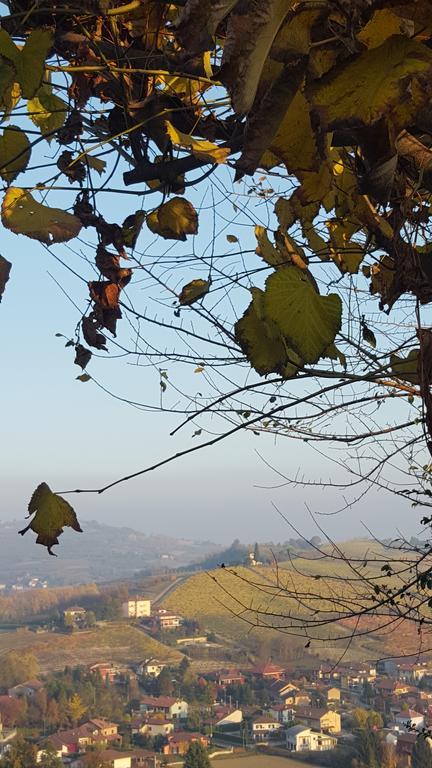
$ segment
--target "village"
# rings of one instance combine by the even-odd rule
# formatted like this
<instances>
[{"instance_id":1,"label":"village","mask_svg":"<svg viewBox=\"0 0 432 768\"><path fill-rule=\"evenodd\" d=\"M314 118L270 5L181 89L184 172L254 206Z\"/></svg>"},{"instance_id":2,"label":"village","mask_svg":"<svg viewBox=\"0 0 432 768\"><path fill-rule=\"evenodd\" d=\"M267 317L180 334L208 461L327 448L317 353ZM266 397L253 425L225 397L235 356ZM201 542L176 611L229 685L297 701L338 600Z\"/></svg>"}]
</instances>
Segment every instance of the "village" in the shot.
<instances>
[{"instance_id":1,"label":"village","mask_svg":"<svg viewBox=\"0 0 432 768\"><path fill-rule=\"evenodd\" d=\"M176 641L184 653L179 664L173 665L156 658L137 659L132 665L121 665L107 658L86 667L70 668L21 682L4 690L0 696L0 755L6 756L19 743L31 744L37 764L44 766L48 757L58 759L56 765L86 768L96 752L101 763L112 768L154 768L183 762L192 744L200 744L211 758L240 755L256 750L286 758L301 759L321 765L338 766L341 758L355 755L363 733L372 733L385 748L389 766L410 767L412 754L419 735L432 726L432 664L408 659L386 659L375 664L354 662L331 665L325 662L281 666L270 659L254 666L249 660L235 668L203 669L187 655L188 637ZM148 633L178 631L184 621L182 616L152 607L151 600L143 596L132 596L122 603L121 610L124 622L132 622ZM64 610L64 623L78 634L87 623L86 610L79 606L70 606ZM189 642L198 643L207 638L194 636Z\"/></svg>"}]
</instances>

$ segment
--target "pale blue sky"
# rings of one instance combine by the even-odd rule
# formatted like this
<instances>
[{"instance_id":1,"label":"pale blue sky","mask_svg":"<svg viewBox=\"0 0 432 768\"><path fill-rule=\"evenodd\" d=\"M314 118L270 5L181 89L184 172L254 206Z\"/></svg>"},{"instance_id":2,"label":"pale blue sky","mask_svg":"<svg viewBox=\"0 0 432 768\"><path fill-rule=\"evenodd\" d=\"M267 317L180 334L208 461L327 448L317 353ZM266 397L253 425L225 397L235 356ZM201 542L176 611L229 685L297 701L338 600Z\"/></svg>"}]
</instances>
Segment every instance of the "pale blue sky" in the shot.
<instances>
[{"instance_id":1,"label":"pale blue sky","mask_svg":"<svg viewBox=\"0 0 432 768\"><path fill-rule=\"evenodd\" d=\"M83 384L75 379L81 371L73 365L74 349L66 349L56 332L71 336L80 315L52 278L85 310L88 289L37 242L1 230L0 252L14 264L0 310L0 342L2 353L0 392L2 407L2 484L0 519L23 518L32 489L42 480L58 491L79 487L98 487L194 444L193 432L199 425L211 431L222 427L218 421L188 426L173 438L168 433L180 422L181 416L140 411L110 398L93 381ZM225 542L237 537L246 540L285 540L294 534L273 508L272 502L307 535L317 533L304 503L315 512L331 512L345 505L343 492L335 489L324 494L320 488L257 488L281 483L264 461L290 476L304 475L317 479L332 476L345 483L349 477L301 442L260 435L242 434L99 495L68 496L82 520L92 519L136 527L141 530ZM215 253L228 253L239 248L226 243L227 232L239 236L248 266L255 257L247 252L255 247L252 224L246 213L241 216L224 200L227 175L224 171L202 201L203 190L187 192L197 207L202 204L199 235L194 242L195 251L207 259L200 272L185 267L175 279L169 266L158 273L177 290L192 277L206 277L214 223L217 235ZM384 493L373 493L340 515L319 518L331 535L340 539L363 533L362 519L379 535L392 536L398 526L417 534L419 513ZM154 367L137 367L124 358L107 362L93 358L88 373L114 393L137 401L158 404L160 395L159 374ZM143 292L137 279L131 287L136 308L174 320L171 295L157 284ZM187 368L168 363L167 404L176 403L172 385L193 394L209 391L204 375L194 373L195 364ZM92 270L81 261L82 255L92 258L88 232L82 230L82 240L52 248L52 252L89 279ZM176 256L191 252L192 240L185 244L156 241L145 227L138 245L148 260L160 257L168 246ZM107 219L120 221L141 204L139 198L103 196ZM144 322L142 331L163 347L171 348L177 334L148 327ZM265 225L268 221L266 206L245 196L242 200ZM50 204L67 207L75 195L59 192L49 198ZM239 315L251 299L248 290L238 290L235 300ZM125 319L119 324L120 339L130 346L133 335ZM217 200L217 221L213 218L211 189ZM144 199L145 204L157 204L153 197ZM49 157L58 148L44 149ZM228 270L230 258L221 262Z\"/></svg>"}]
</instances>

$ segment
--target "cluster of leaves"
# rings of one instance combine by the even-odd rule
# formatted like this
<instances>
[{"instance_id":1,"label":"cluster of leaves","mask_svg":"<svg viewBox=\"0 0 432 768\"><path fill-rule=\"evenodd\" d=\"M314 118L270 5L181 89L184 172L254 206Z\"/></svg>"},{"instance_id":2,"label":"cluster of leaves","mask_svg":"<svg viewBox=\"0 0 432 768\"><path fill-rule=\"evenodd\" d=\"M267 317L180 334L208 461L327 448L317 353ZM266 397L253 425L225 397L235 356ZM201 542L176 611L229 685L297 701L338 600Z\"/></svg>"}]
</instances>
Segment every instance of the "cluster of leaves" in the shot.
<instances>
[{"instance_id":1,"label":"cluster of leaves","mask_svg":"<svg viewBox=\"0 0 432 768\"><path fill-rule=\"evenodd\" d=\"M199 215L185 195L190 183L188 173L207 167L202 178L228 164L238 180L260 169L293 182L292 192L274 200L274 235L260 225L256 227L257 251L268 273L264 286L252 286L250 306L223 331L261 377L276 373L281 381L312 375L376 383L421 399L427 443L432 449L432 334L421 326L419 308L432 300L429 230L432 188L431 164L432 12L428 0L319 0L313 3L278 0L241 2L234 0L170 2L144 0L117 7L112 4L62 10L8 0L9 14L2 19L0 33L1 174L6 187L2 202L2 224L10 231L50 245L75 239L84 228L92 230L97 240L93 261L100 278L89 282L90 301L72 342L83 382L93 349L106 351L109 334L115 336L123 305L120 295L132 279L134 250L142 227L165 240L182 241L198 233ZM343 332L347 321L337 284L350 286L356 277L368 281L370 293L378 299L382 312L389 312L401 297L412 297L417 307L417 341L414 349L411 337L379 356L363 353ZM132 211L122 223L108 223L98 209L98 195L91 174L106 174L104 151L114 152L123 172L123 186L146 185L145 194L163 193L160 204ZM15 187L17 177L31 172L30 160L40 142L55 142L59 148L54 183L63 176L71 191L78 190L72 212L36 200L46 183ZM200 310L213 288L211 277L191 279L176 295L180 306ZM58 508L47 526L32 520L40 542L51 547L67 520ZM23 103L35 131L11 123ZM362 342L375 349L377 336L361 318ZM10 262L0 256L0 298L9 277ZM346 345L362 364L362 374L348 370ZM95 104L103 105L96 118L88 116ZM220 331L221 319L209 313L212 322Z\"/></svg>"}]
</instances>

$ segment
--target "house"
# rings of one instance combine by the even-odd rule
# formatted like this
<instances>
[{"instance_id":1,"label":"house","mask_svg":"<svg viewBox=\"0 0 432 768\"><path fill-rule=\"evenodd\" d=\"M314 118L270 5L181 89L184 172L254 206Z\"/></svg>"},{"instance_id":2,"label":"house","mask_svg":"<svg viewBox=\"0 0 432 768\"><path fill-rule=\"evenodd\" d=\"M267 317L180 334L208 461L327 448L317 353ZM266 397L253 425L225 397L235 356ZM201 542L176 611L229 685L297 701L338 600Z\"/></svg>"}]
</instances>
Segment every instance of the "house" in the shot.
<instances>
[{"instance_id":1,"label":"house","mask_svg":"<svg viewBox=\"0 0 432 768\"><path fill-rule=\"evenodd\" d=\"M278 680L282 678L285 672L285 671L282 667L269 663L265 663L267 664L260 665L250 670L250 674L257 678L272 680L270 679Z\"/></svg>"},{"instance_id":2,"label":"house","mask_svg":"<svg viewBox=\"0 0 432 768\"><path fill-rule=\"evenodd\" d=\"M87 612L83 607L79 606L71 606L64 609L63 614L64 619L66 623L71 623L79 625L84 623L86 618Z\"/></svg>"},{"instance_id":3,"label":"house","mask_svg":"<svg viewBox=\"0 0 432 768\"><path fill-rule=\"evenodd\" d=\"M216 728L226 728L233 726L234 728L243 722L243 713L241 709L227 710L229 711L217 710L215 711L215 715L216 719L214 723Z\"/></svg>"},{"instance_id":4,"label":"house","mask_svg":"<svg viewBox=\"0 0 432 768\"><path fill-rule=\"evenodd\" d=\"M317 731L325 731L331 733L339 733L341 730L341 719L340 714L332 710L318 707L298 707L296 710L296 719L310 728Z\"/></svg>"},{"instance_id":5,"label":"house","mask_svg":"<svg viewBox=\"0 0 432 768\"><path fill-rule=\"evenodd\" d=\"M399 680L410 683L418 683L428 674L428 670L426 664L411 663L405 661L397 665L397 675Z\"/></svg>"},{"instance_id":6,"label":"house","mask_svg":"<svg viewBox=\"0 0 432 768\"><path fill-rule=\"evenodd\" d=\"M173 721L169 721L162 718L153 717L153 718L150 717L143 720L137 720L132 722L132 733L138 733L152 737L161 736L167 736L174 731L174 725Z\"/></svg>"},{"instance_id":7,"label":"house","mask_svg":"<svg viewBox=\"0 0 432 768\"><path fill-rule=\"evenodd\" d=\"M398 764L409 766L411 765L411 758L414 746L418 737L418 733L410 732L398 734L396 746L396 754L399 759ZM428 739L428 743L430 744L430 739Z\"/></svg>"},{"instance_id":8,"label":"house","mask_svg":"<svg viewBox=\"0 0 432 768\"><path fill-rule=\"evenodd\" d=\"M118 731L118 725L101 718L95 718L74 729L59 731L51 735L46 739L45 744L50 744L54 749L58 756L71 755L79 753L83 751L88 747L121 746L122 738Z\"/></svg>"},{"instance_id":9,"label":"house","mask_svg":"<svg viewBox=\"0 0 432 768\"><path fill-rule=\"evenodd\" d=\"M140 713L161 713L168 719L179 720L188 718L188 703L184 700L172 697L164 696L155 697L149 696L142 696L140 699Z\"/></svg>"},{"instance_id":10,"label":"house","mask_svg":"<svg viewBox=\"0 0 432 768\"><path fill-rule=\"evenodd\" d=\"M98 752L98 756L101 765L108 766L111 768L132 768L133 762L133 752L121 752L111 749L105 749ZM85 755L80 755L74 759L72 758L69 762L70 768L86 768L87 760Z\"/></svg>"},{"instance_id":11,"label":"house","mask_svg":"<svg viewBox=\"0 0 432 768\"><path fill-rule=\"evenodd\" d=\"M256 741L266 741L270 738L277 737L283 728L283 724L275 718L269 715L262 715L254 718L252 722L252 738Z\"/></svg>"},{"instance_id":12,"label":"house","mask_svg":"<svg viewBox=\"0 0 432 768\"><path fill-rule=\"evenodd\" d=\"M243 685L246 680L245 676L237 670L224 670L214 676L215 681L218 686L225 687L229 685Z\"/></svg>"},{"instance_id":13,"label":"house","mask_svg":"<svg viewBox=\"0 0 432 768\"><path fill-rule=\"evenodd\" d=\"M149 617L151 614L151 603L150 599L136 595L138 596L131 597L126 601L122 603L121 608L122 616L125 618L134 618Z\"/></svg>"},{"instance_id":14,"label":"house","mask_svg":"<svg viewBox=\"0 0 432 768\"><path fill-rule=\"evenodd\" d=\"M296 725L287 729L286 736L286 745L288 750L297 752L302 751L327 751L335 748L337 744L337 738L321 732L316 732L309 728L306 728L302 725Z\"/></svg>"},{"instance_id":15,"label":"house","mask_svg":"<svg viewBox=\"0 0 432 768\"><path fill-rule=\"evenodd\" d=\"M161 612L156 618L158 629L162 631L176 629L183 625L183 618L180 616L174 614L164 613Z\"/></svg>"},{"instance_id":16,"label":"house","mask_svg":"<svg viewBox=\"0 0 432 768\"><path fill-rule=\"evenodd\" d=\"M403 728L407 730L410 728L414 728L419 731L423 729L425 725L425 719L423 715L418 712L414 710L409 709L406 711L400 711L395 714L395 723L399 728Z\"/></svg>"},{"instance_id":17,"label":"house","mask_svg":"<svg viewBox=\"0 0 432 768\"><path fill-rule=\"evenodd\" d=\"M19 697L23 696L27 697L31 697L35 695L44 688L44 684L38 680L34 679L35 680L30 680L12 687L13 688L8 689L8 695L14 697Z\"/></svg>"},{"instance_id":18,"label":"house","mask_svg":"<svg viewBox=\"0 0 432 768\"><path fill-rule=\"evenodd\" d=\"M112 662L99 662L89 667L89 672L101 676L104 682L114 683L121 671L119 666Z\"/></svg>"},{"instance_id":19,"label":"house","mask_svg":"<svg viewBox=\"0 0 432 768\"><path fill-rule=\"evenodd\" d=\"M268 714L280 722L285 725L291 723L295 720L295 710L291 707L284 704L274 704L268 708Z\"/></svg>"},{"instance_id":20,"label":"house","mask_svg":"<svg viewBox=\"0 0 432 768\"><path fill-rule=\"evenodd\" d=\"M326 695L327 701L328 703L333 702L340 702L341 698L341 691L339 688L333 687L329 687L331 688L326 689Z\"/></svg>"},{"instance_id":21,"label":"house","mask_svg":"<svg viewBox=\"0 0 432 768\"><path fill-rule=\"evenodd\" d=\"M193 732L177 731L168 737L168 743L161 748L164 755L173 755L177 754L182 755L186 753L191 743L195 742L199 742L205 747L207 747L209 743L209 738L199 733Z\"/></svg>"},{"instance_id":22,"label":"house","mask_svg":"<svg viewBox=\"0 0 432 768\"><path fill-rule=\"evenodd\" d=\"M164 663L152 658L150 658L140 663L137 668L137 673L142 676L157 678L161 672L167 665Z\"/></svg>"}]
</instances>

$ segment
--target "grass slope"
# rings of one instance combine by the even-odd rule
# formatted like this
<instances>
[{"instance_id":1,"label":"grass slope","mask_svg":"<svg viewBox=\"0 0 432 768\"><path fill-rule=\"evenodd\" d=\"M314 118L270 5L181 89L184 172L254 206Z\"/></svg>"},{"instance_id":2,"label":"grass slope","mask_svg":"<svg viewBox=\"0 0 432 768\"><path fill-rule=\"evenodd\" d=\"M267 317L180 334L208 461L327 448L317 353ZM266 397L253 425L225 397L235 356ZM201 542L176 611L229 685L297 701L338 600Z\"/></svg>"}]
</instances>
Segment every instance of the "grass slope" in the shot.
<instances>
[{"instance_id":1,"label":"grass slope","mask_svg":"<svg viewBox=\"0 0 432 768\"><path fill-rule=\"evenodd\" d=\"M122 623L111 622L91 630L65 635L48 632L39 634L24 629L13 632L0 632L0 656L12 650L21 650L33 653L38 660L42 671L61 669L68 665L74 666L91 664L102 661L113 661L121 663L137 662L147 657L154 656L160 659L178 663L182 657L180 653L149 637L138 628Z\"/></svg>"}]
</instances>

